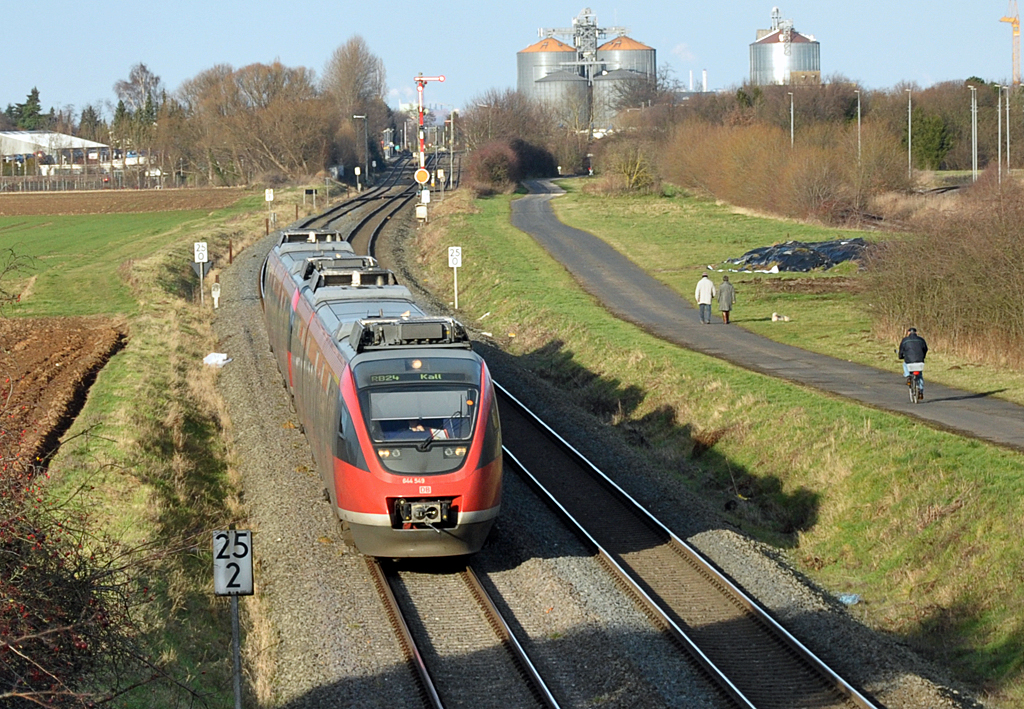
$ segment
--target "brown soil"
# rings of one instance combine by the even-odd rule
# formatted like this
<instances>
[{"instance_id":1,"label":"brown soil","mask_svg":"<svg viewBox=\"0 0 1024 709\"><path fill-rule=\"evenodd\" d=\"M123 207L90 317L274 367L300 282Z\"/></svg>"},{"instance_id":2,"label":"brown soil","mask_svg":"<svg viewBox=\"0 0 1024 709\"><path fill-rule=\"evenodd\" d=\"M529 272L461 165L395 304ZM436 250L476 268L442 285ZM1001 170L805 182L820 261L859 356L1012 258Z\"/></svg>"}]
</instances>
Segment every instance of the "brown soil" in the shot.
<instances>
[{"instance_id":1,"label":"brown soil","mask_svg":"<svg viewBox=\"0 0 1024 709\"><path fill-rule=\"evenodd\" d=\"M126 329L122 322L101 318L72 318L16 319L0 318L0 446L28 460L44 456L52 450L83 402L85 395L97 372L122 345Z\"/></svg>"},{"instance_id":2,"label":"brown soil","mask_svg":"<svg viewBox=\"0 0 1024 709\"><path fill-rule=\"evenodd\" d=\"M122 213L130 213L189 210L211 210L230 206L246 193L242 188L205 188L201 189L116 190L68 192L19 193L0 193L0 216Z\"/></svg>"},{"instance_id":3,"label":"brown soil","mask_svg":"<svg viewBox=\"0 0 1024 709\"><path fill-rule=\"evenodd\" d=\"M754 282L760 287L767 291L774 291L790 293L817 294L824 294L838 292L861 292L864 286L862 281L852 278L839 277L835 278L804 278L782 279L759 279Z\"/></svg>"}]
</instances>

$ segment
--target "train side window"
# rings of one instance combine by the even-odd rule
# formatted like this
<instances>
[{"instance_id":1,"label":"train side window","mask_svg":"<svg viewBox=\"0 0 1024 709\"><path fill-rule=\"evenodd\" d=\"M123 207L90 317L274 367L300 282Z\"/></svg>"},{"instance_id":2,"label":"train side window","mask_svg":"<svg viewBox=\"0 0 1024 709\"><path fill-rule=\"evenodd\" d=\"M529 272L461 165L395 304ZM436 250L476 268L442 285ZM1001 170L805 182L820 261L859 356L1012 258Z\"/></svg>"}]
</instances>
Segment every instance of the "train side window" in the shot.
<instances>
[{"instance_id":1,"label":"train side window","mask_svg":"<svg viewBox=\"0 0 1024 709\"><path fill-rule=\"evenodd\" d=\"M355 423L344 400L340 400L341 413L339 419L339 426L337 448L337 455L343 462L365 471L369 469L358 440Z\"/></svg>"},{"instance_id":2,"label":"train side window","mask_svg":"<svg viewBox=\"0 0 1024 709\"><path fill-rule=\"evenodd\" d=\"M480 466L486 465L500 456L502 446L500 424L497 402L497 398L492 395L491 405L487 420L483 443L481 453Z\"/></svg>"}]
</instances>

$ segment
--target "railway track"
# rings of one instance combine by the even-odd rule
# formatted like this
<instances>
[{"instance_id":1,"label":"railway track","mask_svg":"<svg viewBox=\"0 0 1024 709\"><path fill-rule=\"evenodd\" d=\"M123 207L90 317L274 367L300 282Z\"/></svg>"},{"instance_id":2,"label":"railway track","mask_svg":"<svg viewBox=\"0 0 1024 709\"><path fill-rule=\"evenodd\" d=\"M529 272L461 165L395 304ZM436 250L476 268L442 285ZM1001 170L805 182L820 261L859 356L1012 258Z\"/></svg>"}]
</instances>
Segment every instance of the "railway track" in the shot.
<instances>
[{"instance_id":1,"label":"railway track","mask_svg":"<svg viewBox=\"0 0 1024 709\"><path fill-rule=\"evenodd\" d=\"M499 388L506 467L520 473L598 555L607 569L679 648L695 659L733 702L742 707L774 708L875 707L874 703L839 676L779 624L751 598L656 519L503 388Z\"/></svg>"},{"instance_id":2,"label":"railway track","mask_svg":"<svg viewBox=\"0 0 1024 709\"><path fill-rule=\"evenodd\" d=\"M877 705L845 681L773 619L764 609L627 495L504 389L500 390L507 467L520 473L598 554L601 563L650 618L719 687L726 701L740 707L775 708L869 708ZM554 699L469 567L447 569L435 562L425 569L406 562L404 567L367 560L382 598L420 687L424 706L491 706L497 694L506 706L558 706ZM367 253L373 253L373 239L386 222L384 218L367 244ZM387 210L389 216L406 204L412 194ZM479 687L468 678L486 678ZM358 232L368 222L365 218L352 232Z\"/></svg>"},{"instance_id":3,"label":"railway track","mask_svg":"<svg viewBox=\"0 0 1024 709\"><path fill-rule=\"evenodd\" d=\"M356 253L373 255L376 239L392 218L418 196L420 189L411 178L416 166L407 156L391 167L380 184L353 198L297 223L295 229L329 229L340 228L349 231L348 239ZM461 158L453 161L456 167L453 174L445 174L445 188L450 189L457 187L461 170ZM430 156L426 165L433 169L436 157Z\"/></svg>"},{"instance_id":4,"label":"railway track","mask_svg":"<svg viewBox=\"0 0 1024 709\"><path fill-rule=\"evenodd\" d=\"M411 671L418 681L423 706L436 708L508 706L556 709L560 706L470 566L436 561L398 564L366 558L366 562Z\"/></svg>"},{"instance_id":5,"label":"railway track","mask_svg":"<svg viewBox=\"0 0 1024 709\"><path fill-rule=\"evenodd\" d=\"M404 157L390 167L380 184L370 188L323 211L295 223L292 228L301 229L324 229L331 228L332 222L338 221L350 214L367 206L392 197L397 188L409 186L402 181L402 177L411 177L411 162L408 157Z\"/></svg>"}]
</instances>

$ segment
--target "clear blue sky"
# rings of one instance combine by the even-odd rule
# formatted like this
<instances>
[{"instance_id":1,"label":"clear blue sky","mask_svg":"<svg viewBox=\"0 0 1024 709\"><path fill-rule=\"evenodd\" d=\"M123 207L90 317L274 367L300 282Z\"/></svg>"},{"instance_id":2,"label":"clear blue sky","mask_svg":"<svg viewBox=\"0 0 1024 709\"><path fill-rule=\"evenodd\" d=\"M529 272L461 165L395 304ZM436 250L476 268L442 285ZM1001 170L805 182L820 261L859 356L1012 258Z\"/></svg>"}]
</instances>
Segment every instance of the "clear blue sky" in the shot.
<instances>
[{"instance_id":1,"label":"clear blue sky","mask_svg":"<svg viewBox=\"0 0 1024 709\"><path fill-rule=\"evenodd\" d=\"M215 0L148 3L122 0L97 2L3 2L0 17L4 30L0 46L0 108L23 101L33 86L38 87L43 108L115 103L114 82L127 78L130 67L142 61L171 91L206 68L223 63L236 67L279 60L287 65L312 68L319 76L332 52L354 34L360 34L386 66L390 105L415 99L414 75L446 75L446 83L427 87L426 102L464 107L488 88L516 88L516 52L537 41L539 27L568 27L587 1L600 26L626 26L631 37L656 49L659 66L670 65L677 79L687 84L691 69L697 83L706 68L711 90L737 86L749 76L749 48L758 28L769 28L772 6L778 2L783 18L793 20L797 31L815 36L821 43L821 66L824 77L838 72L870 89L890 88L905 80L925 87L941 81L976 76L1005 83L1012 77L1011 25L998 21L1007 10L1007 0L721 0L717 2L682 2L678 0L522 0L501 4L480 0L439 0L435 2L362 2L334 0L291 2Z\"/></svg>"}]
</instances>

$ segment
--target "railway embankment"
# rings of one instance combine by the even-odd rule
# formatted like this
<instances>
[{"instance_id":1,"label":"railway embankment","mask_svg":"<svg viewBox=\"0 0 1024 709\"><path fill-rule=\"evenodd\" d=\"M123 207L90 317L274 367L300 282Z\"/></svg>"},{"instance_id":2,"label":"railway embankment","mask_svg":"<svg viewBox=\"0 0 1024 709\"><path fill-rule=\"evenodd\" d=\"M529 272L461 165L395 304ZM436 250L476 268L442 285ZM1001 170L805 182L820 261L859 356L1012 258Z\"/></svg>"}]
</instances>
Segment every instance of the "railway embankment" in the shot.
<instances>
[{"instance_id":1,"label":"railway embankment","mask_svg":"<svg viewBox=\"0 0 1024 709\"><path fill-rule=\"evenodd\" d=\"M987 697L995 705L1013 705L1018 680L1008 668L1018 654L1015 628L1012 569L1021 567L1013 532L1020 460L1017 452L940 430L899 415L864 406L674 347L607 312L534 241L510 225L508 199L492 198L465 204L446 220L436 217L411 255L420 280L451 304L451 274L436 255L447 244L462 245L466 267L459 272L460 316L497 343L503 353L560 399L584 412L590 423L580 445L602 458L609 441L620 441L669 488L697 495L722 521L774 547L773 558L786 560L796 574L812 578L833 604L852 603L844 612L868 628L888 633L967 684L1000 688ZM666 507L665 488L637 480L633 488L658 508ZM988 644L992 634L1008 639L996 658ZM650 224L631 214L638 234ZM906 399L896 376L892 396ZM983 546L963 541L985 538Z\"/></svg>"}]
</instances>

